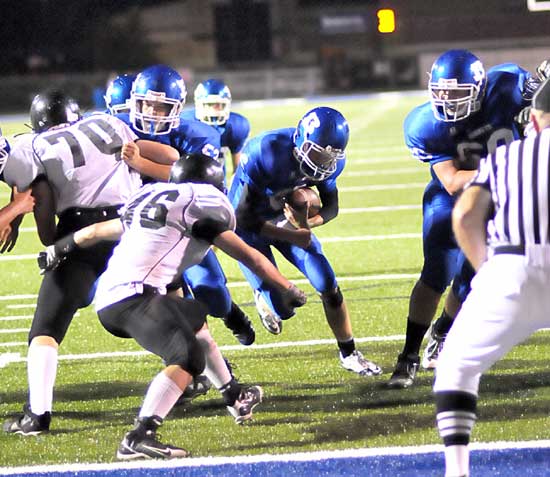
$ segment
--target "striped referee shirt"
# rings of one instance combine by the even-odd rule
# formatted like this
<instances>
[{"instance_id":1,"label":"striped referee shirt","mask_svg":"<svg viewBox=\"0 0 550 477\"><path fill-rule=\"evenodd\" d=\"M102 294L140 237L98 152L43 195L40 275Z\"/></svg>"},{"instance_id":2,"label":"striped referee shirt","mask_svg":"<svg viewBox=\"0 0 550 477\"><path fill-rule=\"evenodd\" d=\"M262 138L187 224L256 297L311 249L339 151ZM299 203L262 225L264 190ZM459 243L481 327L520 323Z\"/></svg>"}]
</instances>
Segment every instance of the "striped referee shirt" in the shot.
<instances>
[{"instance_id":1,"label":"striped referee shirt","mask_svg":"<svg viewBox=\"0 0 550 477\"><path fill-rule=\"evenodd\" d=\"M540 133L498 148L495 152L482 160L477 174L470 184L487 188L491 193L494 206L494 212L487 229L489 245L493 247L501 245L515 245L550 244L549 208L550 204L550 128L545 128Z\"/></svg>"}]
</instances>

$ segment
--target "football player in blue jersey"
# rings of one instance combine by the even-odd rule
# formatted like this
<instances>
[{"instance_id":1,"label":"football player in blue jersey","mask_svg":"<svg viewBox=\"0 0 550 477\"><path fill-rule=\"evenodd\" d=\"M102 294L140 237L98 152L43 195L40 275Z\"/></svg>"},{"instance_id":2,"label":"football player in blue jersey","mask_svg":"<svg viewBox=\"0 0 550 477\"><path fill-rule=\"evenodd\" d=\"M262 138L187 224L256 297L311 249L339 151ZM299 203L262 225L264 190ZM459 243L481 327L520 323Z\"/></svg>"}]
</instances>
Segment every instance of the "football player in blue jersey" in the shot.
<instances>
[{"instance_id":1,"label":"football player in blue jersey","mask_svg":"<svg viewBox=\"0 0 550 477\"><path fill-rule=\"evenodd\" d=\"M194 92L194 108L185 110L182 114L183 118L190 119L194 118L206 124L213 126L220 134L221 148L222 155L226 150L230 153L234 172L239 162L241 151L250 132L250 124L247 118L235 112L231 111L232 96L229 88L223 81L216 79L208 79L199 83Z\"/></svg>"},{"instance_id":2,"label":"football player in blue jersey","mask_svg":"<svg viewBox=\"0 0 550 477\"><path fill-rule=\"evenodd\" d=\"M388 384L392 388L405 388L412 385L420 363L419 354L421 344L435 314L442 295L453 279L453 287L447 296L442 315L433 324L422 364L427 369L434 368L446 335L461 304L469 291L469 284L474 272L460 251L452 233L451 214L456 196L467 182L473 178L479 159L500 145L509 143L520 136L514 118L529 102L540 81L518 66L510 63L495 66L486 72L478 57L466 50L449 50L436 59L432 67L429 84L430 101L414 108L404 121L405 141L414 157L430 165L431 179L423 194L423 244L424 262L421 274L410 295L405 344Z\"/></svg>"},{"instance_id":3,"label":"football player in blue jersey","mask_svg":"<svg viewBox=\"0 0 550 477\"><path fill-rule=\"evenodd\" d=\"M129 124L140 138L158 141L170 145L179 151L180 155L200 153L218 160L220 148L220 134L215 128L194 119L185 119L181 114L187 93L184 81L176 71L166 65L154 65L139 73L133 83L130 95L130 112L116 115ZM183 275L183 287L197 299L206 304L210 315L221 319L243 345L251 345L255 339L255 331L248 317L233 301L226 285L227 280L214 251L210 250L201 263L186 270ZM209 386L198 386L194 382L194 391L185 394L184 398L194 397L207 391Z\"/></svg>"},{"instance_id":4,"label":"football player in blue jersey","mask_svg":"<svg viewBox=\"0 0 550 477\"><path fill-rule=\"evenodd\" d=\"M228 196L237 212L237 234L247 243L258 250L275 263L271 247L275 248L306 276L321 298L327 321L338 343L340 360L343 367L364 376L377 375L381 373L380 367L367 359L355 348L350 318L343 295L338 285L333 269L323 253L320 243L310 229L325 224L338 214L338 192L336 180L345 166L345 150L349 136L348 123L340 112L328 107L317 107L308 112L300 121L297 127L285 128L266 132L249 140L245 146ZM253 289L260 317L265 328L274 335L282 332L282 321L291 317L294 312L285 306L279 293L271 288L258 276L241 264L241 268ZM276 225L284 209L284 198L295 189L314 185L319 192L322 206L317 216L309 217L308 207L300 212L287 207L287 216L296 227L281 227Z\"/></svg>"},{"instance_id":5,"label":"football player in blue jersey","mask_svg":"<svg viewBox=\"0 0 550 477\"><path fill-rule=\"evenodd\" d=\"M114 115L121 113L129 113L130 109L130 101L132 86L137 75L131 74L123 74L114 78L108 85L104 98L107 109L107 113Z\"/></svg>"}]
</instances>

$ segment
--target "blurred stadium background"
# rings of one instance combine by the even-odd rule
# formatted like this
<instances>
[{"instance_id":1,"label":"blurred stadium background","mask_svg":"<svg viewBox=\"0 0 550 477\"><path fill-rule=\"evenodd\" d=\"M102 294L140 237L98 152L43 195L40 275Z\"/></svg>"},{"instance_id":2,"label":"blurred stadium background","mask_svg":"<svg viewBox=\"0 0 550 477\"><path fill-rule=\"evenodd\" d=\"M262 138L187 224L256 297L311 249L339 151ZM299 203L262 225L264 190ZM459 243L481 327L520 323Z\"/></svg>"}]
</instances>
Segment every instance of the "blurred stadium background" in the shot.
<instances>
[{"instance_id":1,"label":"blurred stadium background","mask_svg":"<svg viewBox=\"0 0 550 477\"><path fill-rule=\"evenodd\" d=\"M166 63L179 70L191 91L197 83L208 77L217 76L230 85L235 100L312 95L358 91L422 88L426 84L429 67L438 54L451 47L469 48L489 66L505 61L513 61L532 71L548 55L550 39L550 1L545 0L305 0L27 0L2 2L2 28L0 32L0 51L2 59L0 90L0 112L26 111L31 97L40 89L53 85L65 87L86 108L101 107L102 92L108 80L117 74L137 71L153 63Z\"/></svg>"}]
</instances>

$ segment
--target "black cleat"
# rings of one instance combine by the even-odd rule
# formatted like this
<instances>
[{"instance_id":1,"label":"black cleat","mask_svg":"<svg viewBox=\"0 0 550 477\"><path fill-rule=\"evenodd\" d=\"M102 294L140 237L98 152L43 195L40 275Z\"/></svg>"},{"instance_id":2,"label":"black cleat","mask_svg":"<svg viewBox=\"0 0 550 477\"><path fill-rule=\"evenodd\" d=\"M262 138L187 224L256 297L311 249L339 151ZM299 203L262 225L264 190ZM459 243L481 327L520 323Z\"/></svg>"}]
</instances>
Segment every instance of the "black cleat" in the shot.
<instances>
[{"instance_id":1,"label":"black cleat","mask_svg":"<svg viewBox=\"0 0 550 477\"><path fill-rule=\"evenodd\" d=\"M116 454L117 458L122 460L147 459L155 458L160 459L182 458L189 456L189 452L184 449L167 444L161 443L157 438L156 431L163 421L160 417L156 416L150 417L137 418L135 428L127 433L119 446Z\"/></svg>"},{"instance_id":2,"label":"black cleat","mask_svg":"<svg viewBox=\"0 0 550 477\"><path fill-rule=\"evenodd\" d=\"M418 354L410 354L405 356L400 354L393 373L387 384L388 387L394 389L402 389L410 387L413 383L418 369L420 360Z\"/></svg>"},{"instance_id":3,"label":"black cleat","mask_svg":"<svg viewBox=\"0 0 550 477\"><path fill-rule=\"evenodd\" d=\"M30 435L38 435L49 431L51 419L51 413L49 412L39 415L33 414L28 404L25 404L23 411L23 415L14 420L5 421L3 428L5 432L27 436Z\"/></svg>"},{"instance_id":4,"label":"black cleat","mask_svg":"<svg viewBox=\"0 0 550 477\"><path fill-rule=\"evenodd\" d=\"M211 381L204 375L200 375L195 377L194 377L193 381L187 387L179 398L175 404L175 406L178 406L186 404L190 402L194 399L203 395L207 394L210 389L212 385Z\"/></svg>"},{"instance_id":5,"label":"black cleat","mask_svg":"<svg viewBox=\"0 0 550 477\"><path fill-rule=\"evenodd\" d=\"M242 345L248 346L254 343L255 339L255 331L247 315L233 302L232 302L230 314L223 318L224 325L229 329Z\"/></svg>"}]
</instances>

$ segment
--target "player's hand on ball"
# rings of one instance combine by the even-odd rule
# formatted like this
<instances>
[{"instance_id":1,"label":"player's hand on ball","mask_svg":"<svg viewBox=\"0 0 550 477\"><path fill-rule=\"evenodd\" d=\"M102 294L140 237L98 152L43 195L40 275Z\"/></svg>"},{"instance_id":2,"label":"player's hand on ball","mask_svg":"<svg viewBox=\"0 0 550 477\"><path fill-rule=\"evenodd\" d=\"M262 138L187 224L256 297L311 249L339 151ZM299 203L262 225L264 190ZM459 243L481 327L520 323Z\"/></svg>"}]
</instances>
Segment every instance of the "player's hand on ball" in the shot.
<instances>
[{"instance_id":1,"label":"player's hand on ball","mask_svg":"<svg viewBox=\"0 0 550 477\"><path fill-rule=\"evenodd\" d=\"M301 307L305 305L307 301L307 297L303 291L299 289L293 284L282 293L282 298L285 305L290 307L295 308Z\"/></svg>"},{"instance_id":2,"label":"player's hand on ball","mask_svg":"<svg viewBox=\"0 0 550 477\"><path fill-rule=\"evenodd\" d=\"M309 228L308 220L309 212L309 203L306 204L306 207L300 209L296 209L286 203L284 207L284 214L286 219L297 229L302 228Z\"/></svg>"}]
</instances>

